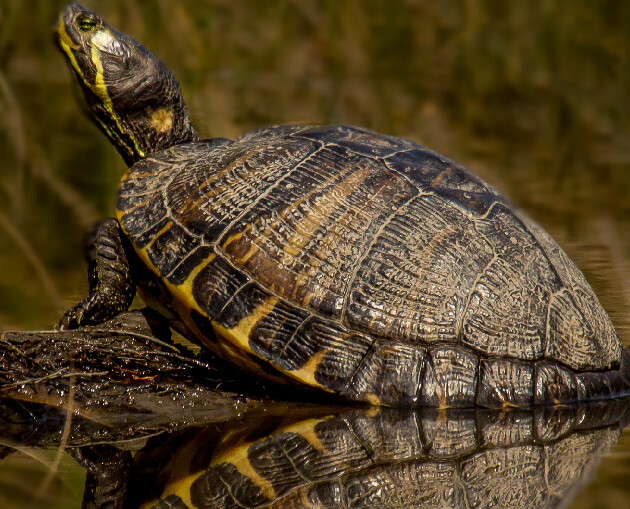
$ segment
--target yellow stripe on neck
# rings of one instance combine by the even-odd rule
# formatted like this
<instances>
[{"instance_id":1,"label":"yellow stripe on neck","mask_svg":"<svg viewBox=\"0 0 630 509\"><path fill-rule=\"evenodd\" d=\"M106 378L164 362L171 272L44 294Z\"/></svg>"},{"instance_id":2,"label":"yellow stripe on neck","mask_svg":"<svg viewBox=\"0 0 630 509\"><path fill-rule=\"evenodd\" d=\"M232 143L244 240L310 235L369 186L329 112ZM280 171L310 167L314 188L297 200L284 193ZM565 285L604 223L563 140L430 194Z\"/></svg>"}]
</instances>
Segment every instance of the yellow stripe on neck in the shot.
<instances>
[{"instance_id":1,"label":"yellow stripe on neck","mask_svg":"<svg viewBox=\"0 0 630 509\"><path fill-rule=\"evenodd\" d=\"M99 47L107 44L104 40L113 38L112 34L107 29L103 29L93 36L93 43L91 47L91 59L95 66L96 70L95 83L90 87L97 96L101 99L106 110L115 123L120 133L127 135L131 140L136 150L137 154L141 157L145 157L145 153L139 146L135 138L132 133L124 130L120 118L114 110L112 101L108 93L104 78L104 71L101 59L101 51ZM134 157L133 151L127 147L127 152ZM113 138L110 130L106 127L107 134Z\"/></svg>"},{"instance_id":2,"label":"yellow stripe on neck","mask_svg":"<svg viewBox=\"0 0 630 509\"><path fill-rule=\"evenodd\" d=\"M81 79L87 88L91 90L101 101L106 111L115 123L120 133L129 137L132 142L137 153L141 157L145 157L145 153L140 147L132 133L123 129L120 117L114 111L112 100L108 93L104 78L104 71L101 59L101 51L99 48L106 46L108 41L115 38L107 28L99 30L92 38L90 58L95 67L96 71L95 82L91 84L87 79L82 69L79 65L74 55L73 50L81 50L81 47L74 44L67 32L62 18L60 18L58 29L60 44L70 63L75 72ZM101 125L112 141L116 139L108 126L101 120L94 115L95 120ZM125 147L130 156L135 155L131 148Z\"/></svg>"}]
</instances>

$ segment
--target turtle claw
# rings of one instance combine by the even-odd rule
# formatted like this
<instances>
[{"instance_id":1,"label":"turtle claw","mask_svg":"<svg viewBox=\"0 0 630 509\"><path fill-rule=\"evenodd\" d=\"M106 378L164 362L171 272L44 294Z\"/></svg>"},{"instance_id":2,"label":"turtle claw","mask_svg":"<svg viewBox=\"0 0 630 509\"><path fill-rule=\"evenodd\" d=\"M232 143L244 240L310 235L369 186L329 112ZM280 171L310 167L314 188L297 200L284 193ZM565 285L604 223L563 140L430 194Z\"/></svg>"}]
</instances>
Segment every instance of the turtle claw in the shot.
<instances>
[{"instance_id":1,"label":"turtle claw","mask_svg":"<svg viewBox=\"0 0 630 509\"><path fill-rule=\"evenodd\" d=\"M76 308L78 307L74 307L64 313L57 325L56 329L60 331L75 329L79 327L81 322L81 317L82 313Z\"/></svg>"},{"instance_id":2,"label":"turtle claw","mask_svg":"<svg viewBox=\"0 0 630 509\"><path fill-rule=\"evenodd\" d=\"M76 329L87 323L91 322L90 317L89 309L93 307L90 303L92 295L91 296L68 310L64 314L61 318L56 329L63 331L64 330Z\"/></svg>"},{"instance_id":3,"label":"turtle claw","mask_svg":"<svg viewBox=\"0 0 630 509\"><path fill-rule=\"evenodd\" d=\"M61 318L58 327L59 330L64 330L75 329L87 325L93 325L101 323L128 309L131 303L126 295L117 292L117 289L106 285L101 285L98 290L90 293L88 297L68 310Z\"/></svg>"},{"instance_id":4,"label":"turtle claw","mask_svg":"<svg viewBox=\"0 0 630 509\"><path fill-rule=\"evenodd\" d=\"M136 291L135 282L122 238L122 233L116 220L110 218L99 223L93 227L87 239L86 254L89 262L88 279L90 290L88 297L68 310L62 317L58 325L59 330L75 329L84 325L101 323L128 309L132 302Z\"/></svg>"}]
</instances>

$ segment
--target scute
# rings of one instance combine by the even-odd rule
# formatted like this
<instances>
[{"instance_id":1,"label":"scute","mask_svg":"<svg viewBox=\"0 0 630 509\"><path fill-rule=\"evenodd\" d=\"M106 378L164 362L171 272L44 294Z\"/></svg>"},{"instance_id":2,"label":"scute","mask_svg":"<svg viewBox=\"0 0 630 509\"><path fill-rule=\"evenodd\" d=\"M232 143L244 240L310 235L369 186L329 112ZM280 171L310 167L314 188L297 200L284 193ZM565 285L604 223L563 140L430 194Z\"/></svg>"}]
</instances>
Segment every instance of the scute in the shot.
<instances>
[{"instance_id":1,"label":"scute","mask_svg":"<svg viewBox=\"0 0 630 509\"><path fill-rule=\"evenodd\" d=\"M232 141L192 143L157 153L135 165L124 178L119 195L120 224L148 265L177 294L190 293L190 306L207 316L217 330L229 331L245 322L249 341L243 339L241 347L292 376L354 398L382 402L425 400L430 404L463 405L481 398L491 402L501 401L495 381L501 359L521 360L526 364L507 372L516 402L531 401L514 379L526 372L532 381L536 362L560 363L574 372L608 370L618 365L622 347L606 314L578 269L544 231L512 207L494 190L463 167L415 143L354 128L292 126L254 131ZM444 367L462 366L456 387L440 382ZM407 370L415 384L436 390L431 394L419 392L395 372ZM206 264L195 273L195 263ZM257 306L268 303L263 314Z\"/></svg>"}]
</instances>

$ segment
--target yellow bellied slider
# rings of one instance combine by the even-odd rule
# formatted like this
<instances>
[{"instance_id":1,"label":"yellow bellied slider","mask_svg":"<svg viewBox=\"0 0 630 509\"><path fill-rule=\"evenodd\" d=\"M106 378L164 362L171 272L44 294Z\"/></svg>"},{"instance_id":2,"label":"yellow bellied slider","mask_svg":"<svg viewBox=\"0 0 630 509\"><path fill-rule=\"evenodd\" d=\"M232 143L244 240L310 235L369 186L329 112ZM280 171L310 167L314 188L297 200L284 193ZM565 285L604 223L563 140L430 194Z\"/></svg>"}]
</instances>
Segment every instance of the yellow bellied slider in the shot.
<instances>
[{"instance_id":1,"label":"yellow bellied slider","mask_svg":"<svg viewBox=\"0 0 630 509\"><path fill-rule=\"evenodd\" d=\"M264 128L233 139L198 140L175 78L164 64L133 39L115 30L94 13L73 3L60 15L58 41L83 89L90 112L130 166L120 185L116 220L105 221L95 230L90 251L90 296L65 314L61 326L70 327L101 320L128 307L138 285L181 322L181 330L236 364L267 378L306 384L356 400L385 405L470 406L528 406L610 396L628 391L627 358L610 320L581 273L545 231L515 209L499 193L462 166L414 142L348 126L289 126Z\"/></svg>"}]
</instances>

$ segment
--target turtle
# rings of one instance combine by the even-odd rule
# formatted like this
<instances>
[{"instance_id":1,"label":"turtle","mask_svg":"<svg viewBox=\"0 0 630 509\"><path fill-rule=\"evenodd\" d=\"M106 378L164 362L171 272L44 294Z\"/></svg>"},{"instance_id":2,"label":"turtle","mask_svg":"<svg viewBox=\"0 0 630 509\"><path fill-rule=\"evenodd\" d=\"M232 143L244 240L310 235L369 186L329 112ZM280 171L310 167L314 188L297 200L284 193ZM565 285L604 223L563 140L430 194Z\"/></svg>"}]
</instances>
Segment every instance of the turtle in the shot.
<instances>
[{"instance_id":1,"label":"turtle","mask_svg":"<svg viewBox=\"0 0 630 509\"><path fill-rule=\"evenodd\" d=\"M178 508L356 508L438 508L503 507L544 508L557 507L560 501L566 506L594 476L603 456L616 445L628 420L628 405L610 401L605 404L582 406L580 413L568 408L523 410L509 412L475 409L452 410L384 408L344 408L322 415L322 410L271 406L265 417L249 414L243 418L169 437L159 442L160 451L150 443L134 455L134 482L128 482L127 494L138 506L155 509Z\"/></svg>"},{"instance_id":2,"label":"turtle","mask_svg":"<svg viewBox=\"0 0 630 509\"><path fill-rule=\"evenodd\" d=\"M628 356L610 320L582 273L548 234L486 182L461 165L413 141L356 127L293 125L262 128L237 137L201 139L193 126L179 84L167 66L137 41L118 31L95 13L73 2L61 12L56 30L58 44L84 94L89 113L130 166L119 186L116 216L96 225L87 244L89 296L64 314L59 327L70 328L101 321L128 309L138 288L145 301L171 318L176 329L254 377L322 390L347 400L390 406L473 407L531 407L623 395L630 389Z\"/></svg>"}]
</instances>

